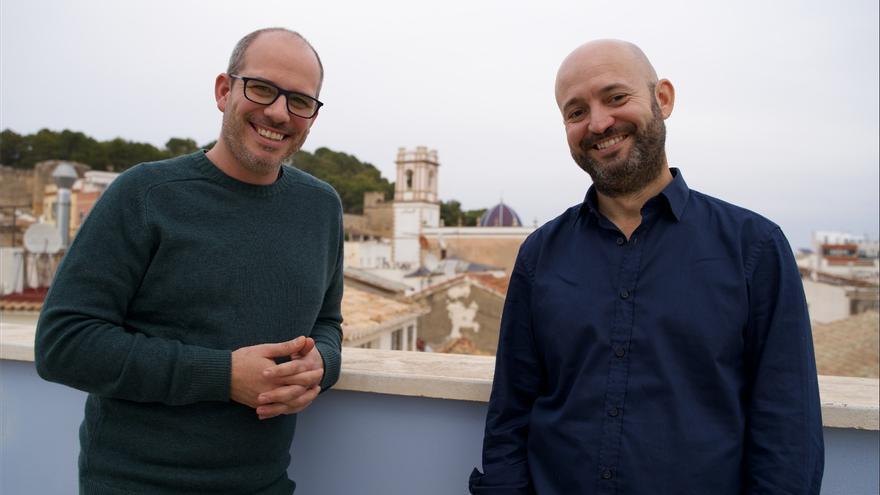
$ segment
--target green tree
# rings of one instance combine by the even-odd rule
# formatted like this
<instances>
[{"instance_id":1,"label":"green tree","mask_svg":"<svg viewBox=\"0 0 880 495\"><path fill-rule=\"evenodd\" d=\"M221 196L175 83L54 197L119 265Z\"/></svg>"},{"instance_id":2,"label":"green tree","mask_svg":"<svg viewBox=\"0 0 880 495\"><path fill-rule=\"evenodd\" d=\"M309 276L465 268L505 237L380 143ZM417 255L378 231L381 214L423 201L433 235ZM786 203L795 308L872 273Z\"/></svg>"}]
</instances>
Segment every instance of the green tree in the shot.
<instances>
[{"instance_id":1,"label":"green tree","mask_svg":"<svg viewBox=\"0 0 880 495\"><path fill-rule=\"evenodd\" d=\"M440 204L440 215L445 226L476 226L480 218L486 211L486 209L468 210L462 210L460 202L456 200L449 200Z\"/></svg>"},{"instance_id":2,"label":"green tree","mask_svg":"<svg viewBox=\"0 0 880 495\"><path fill-rule=\"evenodd\" d=\"M166 154L173 157L192 153L198 150L199 148L193 139L172 137L165 143L165 150Z\"/></svg>"},{"instance_id":3,"label":"green tree","mask_svg":"<svg viewBox=\"0 0 880 495\"><path fill-rule=\"evenodd\" d=\"M373 191L380 191L384 193L386 198L393 194L394 185L382 177L378 169L371 164L362 162L355 157L345 153L333 151L327 148L319 148L313 153L301 151L294 155L292 162L294 166L332 185L339 194L346 212L359 214L363 212L363 193Z\"/></svg>"},{"instance_id":4,"label":"green tree","mask_svg":"<svg viewBox=\"0 0 880 495\"><path fill-rule=\"evenodd\" d=\"M25 168L22 163L22 158L26 151L27 142L24 137L9 129L4 129L0 135L0 164L18 168Z\"/></svg>"},{"instance_id":5,"label":"green tree","mask_svg":"<svg viewBox=\"0 0 880 495\"><path fill-rule=\"evenodd\" d=\"M17 168L32 168L36 163L50 159L70 160L84 163L97 170L122 171L138 163L159 160L193 152L199 149L212 149L216 140L199 147L191 138L171 137L161 150L150 144L130 141L120 138L104 141L99 141L80 132L65 130L59 132L43 129L32 135L20 135L8 128L0 132L0 163ZM382 177L378 169L370 163L362 162L353 155L321 147L313 153L301 151L294 155L291 161L293 165L329 183L339 192L345 212L359 214L363 212L363 196L365 192L378 191L383 193L386 200L393 197L394 183ZM474 226L486 209L463 211L459 201L441 202L441 217L447 226L461 225Z\"/></svg>"}]
</instances>

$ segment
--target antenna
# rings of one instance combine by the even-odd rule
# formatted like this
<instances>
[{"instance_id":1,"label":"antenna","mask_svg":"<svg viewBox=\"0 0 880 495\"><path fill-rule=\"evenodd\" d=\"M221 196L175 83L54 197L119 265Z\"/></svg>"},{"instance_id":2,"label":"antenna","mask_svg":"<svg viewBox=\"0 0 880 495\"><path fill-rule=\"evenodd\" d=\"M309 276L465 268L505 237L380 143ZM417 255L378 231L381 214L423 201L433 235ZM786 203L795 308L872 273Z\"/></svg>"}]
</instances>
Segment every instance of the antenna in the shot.
<instances>
[{"instance_id":1,"label":"antenna","mask_svg":"<svg viewBox=\"0 0 880 495\"><path fill-rule=\"evenodd\" d=\"M25 232L23 242L25 247L28 252L38 254L55 254L62 248L62 241L61 234L55 228L50 225L42 223L37 223L30 226Z\"/></svg>"}]
</instances>

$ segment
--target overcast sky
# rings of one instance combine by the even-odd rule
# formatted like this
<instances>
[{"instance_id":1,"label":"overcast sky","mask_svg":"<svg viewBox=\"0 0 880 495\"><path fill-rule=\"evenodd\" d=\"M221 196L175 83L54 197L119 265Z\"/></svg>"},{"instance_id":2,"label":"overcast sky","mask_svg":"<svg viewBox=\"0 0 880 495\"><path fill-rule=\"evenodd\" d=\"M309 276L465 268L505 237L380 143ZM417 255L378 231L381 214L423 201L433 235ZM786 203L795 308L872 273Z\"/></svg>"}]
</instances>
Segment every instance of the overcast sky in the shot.
<instances>
[{"instance_id":1,"label":"overcast sky","mask_svg":"<svg viewBox=\"0 0 880 495\"><path fill-rule=\"evenodd\" d=\"M397 147L429 146L440 154L440 197L460 200L467 209L491 206L502 197L528 223L544 223L581 200L591 180L571 161L552 88L560 60L585 40L610 37L631 40L643 48L660 75L676 85L676 108L668 121L667 155L693 188L755 210L780 224L795 247L808 246L812 230L841 230L878 237L879 85L878 0L806 1L554 1L531 2L459 0L427 1L190 1L4 0L0 5L0 127L24 134L44 128L77 130L101 140L118 137L162 146L171 137L190 137L202 145L218 137L221 118L213 99L214 76L223 71L235 41L258 27L285 26L302 32L320 52L327 73L321 98L325 104L304 149L328 148L349 153L378 167L392 181Z\"/></svg>"}]
</instances>

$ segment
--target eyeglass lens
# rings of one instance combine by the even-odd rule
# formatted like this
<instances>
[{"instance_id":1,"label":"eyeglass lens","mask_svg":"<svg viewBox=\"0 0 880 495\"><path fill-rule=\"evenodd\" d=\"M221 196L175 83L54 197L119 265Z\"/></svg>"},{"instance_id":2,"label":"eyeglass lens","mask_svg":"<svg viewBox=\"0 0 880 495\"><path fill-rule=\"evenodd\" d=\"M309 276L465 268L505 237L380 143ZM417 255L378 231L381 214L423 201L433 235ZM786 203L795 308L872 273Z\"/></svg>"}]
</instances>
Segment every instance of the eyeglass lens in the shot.
<instances>
[{"instance_id":1,"label":"eyeglass lens","mask_svg":"<svg viewBox=\"0 0 880 495\"><path fill-rule=\"evenodd\" d=\"M256 80L248 80L245 85L246 96L254 102L262 104L272 104L277 97L278 93L278 89L272 85ZM317 104L314 100L302 95L294 94L286 95L288 110L292 113L299 116L309 118L314 114Z\"/></svg>"}]
</instances>

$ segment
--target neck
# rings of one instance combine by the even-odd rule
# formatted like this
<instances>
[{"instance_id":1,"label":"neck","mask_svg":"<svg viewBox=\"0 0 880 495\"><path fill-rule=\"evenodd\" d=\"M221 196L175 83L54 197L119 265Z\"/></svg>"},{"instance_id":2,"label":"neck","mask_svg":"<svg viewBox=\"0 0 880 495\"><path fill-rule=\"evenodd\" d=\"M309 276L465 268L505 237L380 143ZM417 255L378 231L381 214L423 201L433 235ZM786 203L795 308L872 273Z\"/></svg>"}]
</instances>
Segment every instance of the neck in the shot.
<instances>
[{"instance_id":1,"label":"neck","mask_svg":"<svg viewBox=\"0 0 880 495\"><path fill-rule=\"evenodd\" d=\"M598 210L607 218L629 239L641 222L641 209L647 201L661 192L673 179L672 175L668 167L665 167L661 173L652 181L640 190L631 194L614 197L607 196L597 190Z\"/></svg>"},{"instance_id":2,"label":"neck","mask_svg":"<svg viewBox=\"0 0 880 495\"><path fill-rule=\"evenodd\" d=\"M212 149L206 152L206 157L218 168L228 176L241 182L254 185L272 185L278 178L280 166L269 173L265 174L260 174L249 169L240 164L227 149L221 137Z\"/></svg>"}]
</instances>

